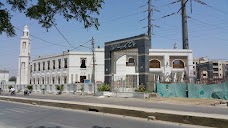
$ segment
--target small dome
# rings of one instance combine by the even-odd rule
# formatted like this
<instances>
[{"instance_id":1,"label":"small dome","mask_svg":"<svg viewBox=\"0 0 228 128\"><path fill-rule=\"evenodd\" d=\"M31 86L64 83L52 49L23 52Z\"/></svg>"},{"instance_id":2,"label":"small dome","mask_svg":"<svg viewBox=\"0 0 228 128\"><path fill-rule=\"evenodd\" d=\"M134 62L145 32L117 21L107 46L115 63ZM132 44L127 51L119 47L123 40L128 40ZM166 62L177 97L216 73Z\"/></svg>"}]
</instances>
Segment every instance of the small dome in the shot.
<instances>
[{"instance_id":1,"label":"small dome","mask_svg":"<svg viewBox=\"0 0 228 128\"><path fill-rule=\"evenodd\" d=\"M28 26L26 24L24 27L24 30L28 30Z\"/></svg>"}]
</instances>

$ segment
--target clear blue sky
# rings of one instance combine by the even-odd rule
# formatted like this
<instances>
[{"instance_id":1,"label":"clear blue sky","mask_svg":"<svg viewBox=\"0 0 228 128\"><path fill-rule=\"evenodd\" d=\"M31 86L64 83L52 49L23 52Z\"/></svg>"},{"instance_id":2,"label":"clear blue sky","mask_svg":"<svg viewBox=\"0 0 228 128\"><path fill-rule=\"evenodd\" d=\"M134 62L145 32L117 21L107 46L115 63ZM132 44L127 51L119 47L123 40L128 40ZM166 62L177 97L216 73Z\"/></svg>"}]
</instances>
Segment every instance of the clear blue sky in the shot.
<instances>
[{"instance_id":1,"label":"clear blue sky","mask_svg":"<svg viewBox=\"0 0 228 128\"><path fill-rule=\"evenodd\" d=\"M147 6L139 7L146 4L148 0L106 0L102 10L100 10L99 20L101 25L98 31L93 28L85 30L80 22L73 21L67 22L59 16L57 20L57 27L65 36L70 43L76 47L89 40L94 36L96 46L100 46L103 47L105 42L142 34L147 32L147 28L142 28L147 26L147 20L139 21L147 17L147 12L142 12L147 9ZM194 57L200 57L207 56L211 59L228 59L228 0L202 0L210 6L201 5L193 0L192 7L192 14L190 10L190 3L187 4L188 7L187 12L191 18L188 19L189 41L189 46L193 51ZM153 17L153 24L161 27L160 28L154 27L153 31L154 35L152 37L152 47L158 49L164 49L173 48L173 43L177 43L178 48L182 48L181 25L181 13L165 18L160 18L166 15L178 11L180 7L180 3L168 5L166 5L176 0L153 0L152 4L162 12L154 12ZM60 53L65 50L72 49L53 26L47 33L46 29L40 26L37 21L26 18L23 14L13 12L14 16L11 21L12 21L13 25L21 29L26 25L29 25L30 34L50 42L66 46L67 47L63 47L50 44L32 37L31 38L32 44L31 57L34 58L38 56ZM17 35L16 37L8 37L4 34L0 35L0 69L5 69L10 70L11 75L17 75L19 48L20 39L22 32L16 29ZM87 49L81 48L77 50L90 51Z\"/></svg>"}]
</instances>

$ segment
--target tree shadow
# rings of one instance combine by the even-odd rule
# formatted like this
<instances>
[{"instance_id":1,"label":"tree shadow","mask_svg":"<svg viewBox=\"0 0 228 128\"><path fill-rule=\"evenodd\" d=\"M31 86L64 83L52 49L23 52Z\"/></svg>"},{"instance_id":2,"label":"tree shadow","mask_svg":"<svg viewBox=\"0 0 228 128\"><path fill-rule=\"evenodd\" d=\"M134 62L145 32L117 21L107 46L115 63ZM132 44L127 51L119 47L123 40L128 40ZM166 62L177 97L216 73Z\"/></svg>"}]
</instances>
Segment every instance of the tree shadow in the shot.
<instances>
[{"instance_id":1,"label":"tree shadow","mask_svg":"<svg viewBox=\"0 0 228 128\"><path fill-rule=\"evenodd\" d=\"M91 127L94 128L110 128L112 127L107 127L95 126Z\"/></svg>"},{"instance_id":2,"label":"tree shadow","mask_svg":"<svg viewBox=\"0 0 228 128\"><path fill-rule=\"evenodd\" d=\"M62 128L64 127L57 126L53 126L49 127L45 126L34 126L36 127L31 126L27 126L24 128Z\"/></svg>"}]
</instances>

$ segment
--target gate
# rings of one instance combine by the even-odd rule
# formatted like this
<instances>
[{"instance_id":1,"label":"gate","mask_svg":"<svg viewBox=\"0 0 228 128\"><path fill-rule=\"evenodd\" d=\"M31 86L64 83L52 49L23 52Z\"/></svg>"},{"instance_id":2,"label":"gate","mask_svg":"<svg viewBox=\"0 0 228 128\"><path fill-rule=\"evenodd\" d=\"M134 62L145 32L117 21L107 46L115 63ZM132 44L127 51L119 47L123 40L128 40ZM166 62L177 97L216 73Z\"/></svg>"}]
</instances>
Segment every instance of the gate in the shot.
<instances>
[{"instance_id":1,"label":"gate","mask_svg":"<svg viewBox=\"0 0 228 128\"><path fill-rule=\"evenodd\" d=\"M134 90L138 88L138 75L128 75L124 76L114 76L113 83L114 86L113 87L114 92L134 92Z\"/></svg>"}]
</instances>

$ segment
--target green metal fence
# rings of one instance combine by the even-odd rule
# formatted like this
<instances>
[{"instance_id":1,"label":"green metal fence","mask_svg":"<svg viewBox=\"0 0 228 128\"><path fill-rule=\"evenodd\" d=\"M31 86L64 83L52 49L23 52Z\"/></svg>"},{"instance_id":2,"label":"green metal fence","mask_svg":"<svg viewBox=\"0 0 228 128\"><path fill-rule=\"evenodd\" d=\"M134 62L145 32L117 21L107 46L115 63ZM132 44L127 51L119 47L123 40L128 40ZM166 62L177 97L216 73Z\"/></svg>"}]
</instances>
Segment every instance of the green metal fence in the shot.
<instances>
[{"instance_id":1,"label":"green metal fence","mask_svg":"<svg viewBox=\"0 0 228 128\"><path fill-rule=\"evenodd\" d=\"M188 97L191 98L205 98L212 99L210 98L219 99L223 99L228 100L228 82L224 82L226 83L217 84L205 85L197 84L193 84L189 83L188 86ZM158 81L157 86L157 93L159 93L161 97L187 97L186 92L186 84L184 83L177 83L169 84L159 83Z\"/></svg>"}]
</instances>

